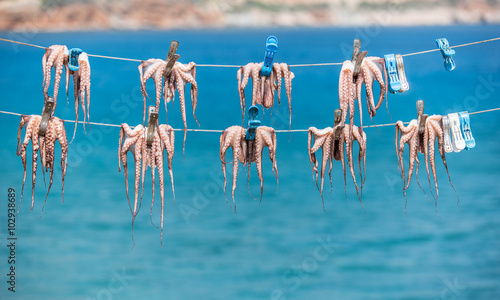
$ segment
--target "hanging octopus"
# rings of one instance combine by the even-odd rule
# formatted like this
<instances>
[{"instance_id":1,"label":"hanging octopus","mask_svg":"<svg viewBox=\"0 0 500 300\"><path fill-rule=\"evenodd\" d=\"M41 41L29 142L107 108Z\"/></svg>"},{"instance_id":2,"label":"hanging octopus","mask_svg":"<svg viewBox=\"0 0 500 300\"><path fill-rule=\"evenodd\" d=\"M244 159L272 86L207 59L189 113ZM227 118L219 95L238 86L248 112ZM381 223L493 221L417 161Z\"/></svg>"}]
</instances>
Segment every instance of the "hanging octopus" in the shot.
<instances>
[{"instance_id":1,"label":"hanging octopus","mask_svg":"<svg viewBox=\"0 0 500 300\"><path fill-rule=\"evenodd\" d=\"M197 103L197 97L198 89L196 81L196 64L193 62L186 64L175 62L170 75L163 84L163 95L165 103L165 109L167 112L167 104L174 99L176 88L179 94L179 101L185 130L187 128L185 102L185 87L187 83L191 83L191 99L195 121L199 124L195 114ZM143 123L145 122L146 110L146 98L149 98L146 89L146 83L149 78L152 78L155 84L156 98L156 111L158 111L162 94L162 83L163 73L167 64L164 60L158 59L150 59L146 61L142 61L138 68L140 76L141 87L144 103L144 108Z\"/></svg>"},{"instance_id":2,"label":"hanging octopus","mask_svg":"<svg viewBox=\"0 0 500 300\"><path fill-rule=\"evenodd\" d=\"M174 143L175 139L174 132L171 126L163 124L155 128L153 141L151 147L147 147L146 133L148 128L138 124L133 130L127 123L122 123L120 133L118 153L119 163L119 171L121 171L121 163L123 165L127 198L132 215L132 240L133 238L133 227L136 216L141 207L144 185L145 173L149 165L151 170L152 182L152 199L150 219L152 224L152 213L154 201L155 189L155 169L158 168L158 172L160 183L161 209L161 242L162 244L164 216L164 156L163 152L167 149L167 157L169 173L171 181L174 204L175 202L175 197L172 166L172 161L174 153ZM135 191L133 210L130 204L128 182L128 173L127 152L132 152L134 158L135 168L135 179L134 183ZM141 195L139 201L139 182L142 176L141 187Z\"/></svg>"},{"instance_id":3,"label":"hanging octopus","mask_svg":"<svg viewBox=\"0 0 500 300\"><path fill-rule=\"evenodd\" d=\"M227 150L231 147L233 151L233 170L232 193L234 209L236 213L236 208L234 194L236 187L238 168L238 159L245 167L248 162L248 175L250 175L250 167L252 162L256 162L257 173L260 180L261 193L260 196L260 201L262 200L263 186L262 163L262 154L265 147L268 147L269 153L269 157L272 163L272 169L279 185L278 172L276 158L276 148L277 144L275 131L272 127L262 126L257 127L254 140L245 140L246 130L240 126L232 126L224 130L220 138L220 156L224 178L224 193L226 194L225 189L227 181L226 174L226 164L225 155Z\"/></svg>"},{"instance_id":4,"label":"hanging octopus","mask_svg":"<svg viewBox=\"0 0 500 300\"><path fill-rule=\"evenodd\" d=\"M69 69L68 65L66 65L66 92L68 96L69 78L71 74L73 76L74 88L75 110L76 121L78 121L79 117L78 100L80 100L81 105L84 117L83 124L84 130L85 132L85 121L89 122L90 116L89 117L90 93L90 65L88 60L88 56L84 51L78 56L79 68L76 72ZM75 122L75 126L72 140L72 142L76 134L77 122Z\"/></svg>"},{"instance_id":5,"label":"hanging octopus","mask_svg":"<svg viewBox=\"0 0 500 300\"><path fill-rule=\"evenodd\" d=\"M79 115L78 102L80 100L84 116L84 131L85 129L85 120L89 121L90 91L90 78L91 72L87 54L83 52L78 56L79 68L77 71L70 70L68 66L69 60L69 52L67 47L63 45L51 45L46 51L42 59L43 75L43 90L45 98L48 98L48 91L51 80L51 71L54 66L55 70L55 76L53 94L54 106L53 110L55 111L57 104L57 99L63 67L66 69L66 92L68 96L69 75L73 75L76 121L72 141L75 137Z\"/></svg>"},{"instance_id":6,"label":"hanging octopus","mask_svg":"<svg viewBox=\"0 0 500 300\"><path fill-rule=\"evenodd\" d=\"M354 65L350 60L346 60L343 64L341 71L339 82L339 103L343 113L343 123L349 115L350 124L353 124L355 109L355 100L357 99L360 117L360 126L363 127L361 101L361 92L363 84L365 84L366 95L368 111L371 119L376 113L386 95L387 89L383 79L387 77L384 65L384 59L376 57L366 57L362 60L360 72L354 78ZM375 104L373 89L374 85L373 84L375 79L379 82L380 88L380 93L378 102Z\"/></svg>"},{"instance_id":7,"label":"hanging octopus","mask_svg":"<svg viewBox=\"0 0 500 300\"><path fill-rule=\"evenodd\" d=\"M252 78L253 84L252 101L252 105L259 104L267 108L272 108L274 104L275 91L278 91L278 102L280 106L282 78L284 79L286 93L288 100L290 117L289 115L289 126L291 126L291 101L292 79L294 78L294 74L286 63L273 63L273 69L269 77L261 75L260 73L263 63L250 63L245 66L242 66L237 72L238 88L243 119L244 119L245 105L245 99L244 90L248 83L250 78Z\"/></svg>"},{"instance_id":8,"label":"hanging octopus","mask_svg":"<svg viewBox=\"0 0 500 300\"><path fill-rule=\"evenodd\" d=\"M46 128L45 136L40 135L39 131L42 118L40 115L29 115L31 116L22 115L18 131L18 144L16 154L22 158L24 171L20 203L21 204L26 176L27 167L26 160L26 149L30 141L32 142L32 193L31 210L33 210L34 202L34 195L37 167L38 151L39 149L42 163L42 171L44 175L50 170L50 182L42 209L42 214L53 180L53 176L55 153L55 143L57 139L61 147L61 161L62 183L62 189L61 198L64 203L63 195L64 191L64 180L66 172L68 144L63 121L56 117L50 118ZM21 143L21 134L22 130L26 125L25 136Z\"/></svg>"},{"instance_id":9,"label":"hanging octopus","mask_svg":"<svg viewBox=\"0 0 500 300\"><path fill-rule=\"evenodd\" d=\"M308 150L311 167L313 173L313 177L319 190L323 201L323 210L324 208L323 189L325 172L328 164L329 170L330 184L332 185L331 173L333 166L333 159L341 162L344 174L345 190L346 188L346 179L345 156L346 154L349 167L356 189L358 198L363 206L362 197L362 191L366 174L366 135L361 128L354 125L346 124L340 124L332 128L330 127L320 130L315 127L310 127L308 131ZM361 181L361 186L359 189L356 179L353 161L353 140L359 141L359 149L358 162ZM315 154L322 147L322 162L320 175L321 181L319 188L317 184L318 178L318 163Z\"/></svg>"},{"instance_id":10,"label":"hanging octopus","mask_svg":"<svg viewBox=\"0 0 500 300\"><path fill-rule=\"evenodd\" d=\"M425 125L424 142L424 151L427 174L428 174L429 185L431 186L429 170L429 160L433 176L436 193L436 201L439 196L437 180L436 172L435 155L435 142L437 137L438 145L438 150L443 162L445 168L447 173L450 184L456 193L452 183L447 164L445 156L444 145L444 132L442 124L442 115L434 115L427 117Z\"/></svg>"},{"instance_id":11,"label":"hanging octopus","mask_svg":"<svg viewBox=\"0 0 500 300\"><path fill-rule=\"evenodd\" d=\"M418 130L418 123L416 119L414 119L405 127L402 121L396 121L396 150L398 161L398 167L400 174L402 178L403 188L403 192L406 199L406 189L409 187L413 173L414 166L416 160L417 164L417 181L418 179L418 168L419 162L418 157L418 151L422 150L423 153L423 147L420 147L420 142ZM405 144L408 144L409 148L409 159L410 157L409 165L408 176L405 175L403 160L403 155ZM401 131L401 138L399 138L399 134ZM406 210L406 203L405 208Z\"/></svg>"},{"instance_id":12,"label":"hanging octopus","mask_svg":"<svg viewBox=\"0 0 500 300\"><path fill-rule=\"evenodd\" d=\"M425 128L423 133L419 133L418 126L418 121L414 119L405 127L401 120L396 123L396 146L398 161L398 166L402 178L403 188L403 192L406 199L406 191L409 187L415 166L416 161L416 172L417 182L419 186L418 179L418 169L419 163L418 156L418 152L423 153L425 160L429 183L431 187L430 179L429 160L434 180L434 184L436 192L435 203L437 203L437 199L439 195L436 175L435 152L435 143L437 137L438 145L438 150L443 161L449 180L450 184L454 189L448 169L445 156L444 145L444 133L442 125L442 117L439 115L431 115L425 121ZM409 144L410 156L408 175L405 174L403 159L404 145ZM401 138L398 137L401 131Z\"/></svg>"},{"instance_id":13,"label":"hanging octopus","mask_svg":"<svg viewBox=\"0 0 500 300\"><path fill-rule=\"evenodd\" d=\"M313 176L313 179L316 183L316 185L320 192L322 199L323 204L323 208L325 211L323 193L325 171L328 164L329 164L329 170L328 174L330 179L331 186L332 184L332 180L331 173L333 166L333 159L339 160L339 157L334 157L334 151L336 148L334 142L335 141L334 134L334 130L330 127L320 130L315 127L310 127L308 130L308 149L309 159L311 164L311 168ZM321 179L320 186L318 186L318 162L315 153L322 147L322 162L320 176ZM313 143L312 148L311 145L312 141ZM336 130L339 128L335 128Z\"/></svg>"}]
</instances>

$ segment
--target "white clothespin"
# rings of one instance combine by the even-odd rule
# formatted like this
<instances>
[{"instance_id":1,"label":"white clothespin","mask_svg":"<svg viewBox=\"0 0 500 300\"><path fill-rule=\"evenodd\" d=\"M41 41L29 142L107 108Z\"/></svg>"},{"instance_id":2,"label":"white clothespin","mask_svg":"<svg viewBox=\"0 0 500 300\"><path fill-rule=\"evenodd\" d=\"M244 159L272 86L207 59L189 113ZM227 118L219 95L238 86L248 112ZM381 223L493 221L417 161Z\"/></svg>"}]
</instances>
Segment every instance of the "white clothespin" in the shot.
<instances>
[{"instance_id":1,"label":"white clothespin","mask_svg":"<svg viewBox=\"0 0 500 300\"><path fill-rule=\"evenodd\" d=\"M448 114L450 125L452 137L452 143L453 151L455 152L459 152L464 149L466 145L462 135L459 115L456 113L451 113L453 114Z\"/></svg>"},{"instance_id":2,"label":"white clothespin","mask_svg":"<svg viewBox=\"0 0 500 300\"><path fill-rule=\"evenodd\" d=\"M450 123L449 119L447 115L443 115L445 116L442 116L442 120L444 136L444 147L445 153L449 153L453 151L453 148L450 133Z\"/></svg>"}]
</instances>

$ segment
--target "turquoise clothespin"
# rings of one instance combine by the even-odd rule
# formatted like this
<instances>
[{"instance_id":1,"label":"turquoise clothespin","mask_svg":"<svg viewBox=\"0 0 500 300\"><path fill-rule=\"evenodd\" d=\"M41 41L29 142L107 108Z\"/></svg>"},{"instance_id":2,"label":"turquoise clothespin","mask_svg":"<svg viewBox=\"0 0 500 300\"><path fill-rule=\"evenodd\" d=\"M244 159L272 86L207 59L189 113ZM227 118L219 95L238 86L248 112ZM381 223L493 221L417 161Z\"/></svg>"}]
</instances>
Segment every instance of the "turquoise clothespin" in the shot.
<instances>
[{"instance_id":1,"label":"turquoise clothespin","mask_svg":"<svg viewBox=\"0 0 500 300\"><path fill-rule=\"evenodd\" d=\"M273 66L273 58L278 49L278 39L274 36L270 36L267 38L266 45L266 49L264 61L260 74L263 76L270 76Z\"/></svg>"},{"instance_id":2,"label":"turquoise clothespin","mask_svg":"<svg viewBox=\"0 0 500 300\"><path fill-rule=\"evenodd\" d=\"M259 114L259 108L256 106L251 106L248 111L248 114L249 118L247 130L245 138L247 140L254 140L255 138L255 130L261 125L261 121L259 120L255 120L255 119Z\"/></svg>"},{"instance_id":3,"label":"turquoise clothespin","mask_svg":"<svg viewBox=\"0 0 500 300\"><path fill-rule=\"evenodd\" d=\"M385 66L387 70L389 83L389 90L391 93L395 93L400 91L402 87L401 83L399 78L397 65L395 55L393 54L387 54L389 55L384 55L385 61Z\"/></svg>"},{"instance_id":4,"label":"turquoise clothespin","mask_svg":"<svg viewBox=\"0 0 500 300\"><path fill-rule=\"evenodd\" d=\"M461 128L462 132L465 142L465 149L467 150L471 149L475 147L475 140L472 135L472 133L470 127L470 119L469 115L467 111L463 112L459 112Z\"/></svg>"},{"instance_id":5,"label":"turquoise clothespin","mask_svg":"<svg viewBox=\"0 0 500 300\"><path fill-rule=\"evenodd\" d=\"M448 42L446 38L440 38L436 40L437 45L440 49L443 57L445 59L444 64L446 70L450 71L454 70L456 66L455 62L452 57L455 53L455 50L451 49Z\"/></svg>"},{"instance_id":6,"label":"turquoise clothespin","mask_svg":"<svg viewBox=\"0 0 500 300\"><path fill-rule=\"evenodd\" d=\"M73 48L69 50L69 59L68 66L71 71L76 71L79 69L79 65L78 60L79 56L82 52L83 51L79 48Z\"/></svg>"}]
</instances>

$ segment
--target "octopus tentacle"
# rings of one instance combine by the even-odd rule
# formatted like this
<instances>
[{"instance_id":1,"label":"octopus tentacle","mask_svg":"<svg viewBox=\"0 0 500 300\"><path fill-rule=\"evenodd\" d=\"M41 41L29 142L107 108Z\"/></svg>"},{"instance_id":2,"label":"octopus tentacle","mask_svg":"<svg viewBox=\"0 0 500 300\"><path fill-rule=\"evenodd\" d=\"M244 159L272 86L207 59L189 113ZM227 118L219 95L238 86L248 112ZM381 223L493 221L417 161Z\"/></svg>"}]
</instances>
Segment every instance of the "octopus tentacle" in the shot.
<instances>
[{"instance_id":1,"label":"octopus tentacle","mask_svg":"<svg viewBox=\"0 0 500 300\"><path fill-rule=\"evenodd\" d=\"M374 76L370 69L368 65L368 64L364 62L369 60L365 57L361 66L361 68L363 76L363 81L365 85L366 97L367 98L368 110L371 117L375 116L376 112L376 106L374 102L373 88Z\"/></svg>"},{"instance_id":2,"label":"octopus tentacle","mask_svg":"<svg viewBox=\"0 0 500 300\"><path fill-rule=\"evenodd\" d=\"M272 163L272 168L275 175L279 185L278 173L275 156L276 154L276 138L274 129L270 127L264 126L259 126L256 131L255 138L255 159L257 168L257 172L260 180L261 186L261 191L260 202L262 199L263 187L262 164L262 156L263 148L267 146L269 151L269 156Z\"/></svg>"},{"instance_id":3,"label":"octopus tentacle","mask_svg":"<svg viewBox=\"0 0 500 300\"><path fill-rule=\"evenodd\" d=\"M84 132L85 130L85 121L89 122L90 118L89 114L90 110L89 111L90 101L90 78L91 74L90 65L88 59L88 55L84 52L79 55L78 61L79 60L80 67L78 71L80 75L81 84L80 85L80 93L82 110L84 115L84 122L83 120ZM86 103L86 108L85 106Z\"/></svg>"},{"instance_id":4,"label":"octopus tentacle","mask_svg":"<svg viewBox=\"0 0 500 300\"><path fill-rule=\"evenodd\" d=\"M362 127L352 126L354 127L353 132L353 136L356 141L358 141L359 147L358 163L360 176L361 180L360 190L361 192L361 197L359 198L362 198L362 191L364 183L366 179L366 167L365 169L366 163L366 133L362 131ZM363 166L364 174L361 172ZM361 162L363 159L363 163Z\"/></svg>"},{"instance_id":5,"label":"octopus tentacle","mask_svg":"<svg viewBox=\"0 0 500 300\"><path fill-rule=\"evenodd\" d=\"M73 77L74 89L75 109L75 118L76 120L72 139L70 143L72 143L75 137L79 116L79 106L78 108L79 103L80 95L79 93L81 81L80 80L80 74L77 70L77 72L74 72Z\"/></svg>"},{"instance_id":6,"label":"octopus tentacle","mask_svg":"<svg viewBox=\"0 0 500 300\"><path fill-rule=\"evenodd\" d=\"M16 153L22 160L24 170L19 209L21 204L26 176L26 149L31 139L32 145L32 161L33 165L32 172L32 195L31 210L33 210L34 204L34 194L36 179L38 153L39 149L42 163L42 170L43 176L50 168L50 180L47 192L42 208L42 216L45 204L53 182L55 141L59 140L61 147L61 158L62 162L61 166L62 176L62 191L61 198L64 203L63 195L64 191L64 178L66 170L67 144L66 133L64 129L64 122L56 117L52 117L49 121L46 129L45 136L38 136L41 120L41 116L37 115L32 115L28 116L22 115L20 125L18 131L18 141ZM21 144L21 130L26 125L25 136Z\"/></svg>"},{"instance_id":7,"label":"octopus tentacle","mask_svg":"<svg viewBox=\"0 0 500 300\"><path fill-rule=\"evenodd\" d=\"M280 63L280 68L281 68L285 84L285 89L288 101L289 107L289 128L291 128L292 109L291 102L292 80L295 76L293 72L291 72L289 66L285 63Z\"/></svg>"},{"instance_id":8,"label":"octopus tentacle","mask_svg":"<svg viewBox=\"0 0 500 300\"><path fill-rule=\"evenodd\" d=\"M157 228L158 228L154 223L152 219L152 214L154 205L155 189L155 173L156 163L155 159L157 154L157 146L158 138L155 137L152 144L151 149L147 149L149 150L151 154L149 158L150 160L149 164L151 172L152 186L152 197L150 215L150 221L153 226ZM156 130L153 134L154 136L158 134Z\"/></svg>"},{"instance_id":9,"label":"octopus tentacle","mask_svg":"<svg viewBox=\"0 0 500 300\"><path fill-rule=\"evenodd\" d=\"M437 136L438 140L438 149L444 165L449 181L450 184L454 191L457 198L457 205L459 205L459 197L457 192L452 183L447 164L445 156L444 145L444 132L442 129L443 125L442 127L442 122L435 122L431 123L431 125L436 128ZM437 129L437 127L441 129L439 132Z\"/></svg>"},{"instance_id":10,"label":"octopus tentacle","mask_svg":"<svg viewBox=\"0 0 500 300\"><path fill-rule=\"evenodd\" d=\"M375 117L376 112L381 105L387 93L387 88L384 82L384 74L386 78L384 63L384 59L377 57L365 57L362 62L361 67L361 71L362 81L357 82L357 90L358 98L360 98L361 93L361 89L362 83L364 83L366 92L368 111L371 119L374 115ZM377 104L375 104L373 92L373 86L374 80L377 80L380 86L380 93L379 98Z\"/></svg>"},{"instance_id":11,"label":"octopus tentacle","mask_svg":"<svg viewBox=\"0 0 500 300\"><path fill-rule=\"evenodd\" d=\"M237 73L238 85L238 89L240 97L240 104L242 111L242 115L243 123L245 116L244 118L245 108L245 96L244 91L249 81L251 73L252 73L254 63L249 63L245 66L240 68Z\"/></svg>"},{"instance_id":12,"label":"octopus tentacle","mask_svg":"<svg viewBox=\"0 0 500 300\"><path fill-rule=\"evenodd\" d=\"M44 144L40 146L40 155L42 159L42 172L44 167L46 167L47 171L50 169L50 179L48 188L46 196L42 206L41 215L43 215L44 208L53 182L53 163L51 166L51 160L46 157L50 155L51 151L54 152L54 146L50 144L52 144L53 139L55 144L55 131L54 124L51 119L48 123L46 131ZM54 157L52 153L52 163ZM42 140L42 137L39 138Z\"/></svg>"},{"instance_id":13,"label":"octopus tentacle","mask_svg":"<svg viewBox=\"0 0 500 300\"><path fill-rule=\"evenodd\" d=\"M279 105L280 105L281 93L282 77L282 73L281 64L279 63L274 63L273 66L273 70L272 74L274 74L274 76L277 82L276 89L278 91L277 96ZM274 79L273 82L274 84Z\"/></svg>"},{"instance_id":14,"label":"octopus tentacle","mask_svg":"<svg viewBox=\"0 0 500 300\"><path fill-rule=\"evenodd\" d=\"M352 126L354 122L355 106L355 86L353 83L353 72L354 66L352 62L346 59L343 64L339 81L339 98L340 104L342 111L342 122L344 125L347 117L347 110L349 110L349 122ZM351 140L352 142L353 128L354 127L350 126L345 128L349 130L349 140Z\"/></svg>"},{"instance_id":15,"label":"octopus tentacle","mask_svg":"<svg viewBox=\"0 0 500 300\"><path fill-rule=\"evenodd\" d=\"M342 111L342 123L346 124L345 123L346 119L348 115L348 109L350 108L349 118L351 121L351 115L354 116L354 109L351 103L354 99L353 98L354 95L353 90L353 70L354 66L352 62L347 60L343 63L342 67L339 80L339 104Z\"/></svg>"},{"instance_id":16,"label":"octopus tentacle","mask_svg":"<svg viewBox=\"0 0 500 300\"><path fill-rule=\"evenodd\" d=\"M176 82L177 88L179 95L179 99L183 124L184 124L184 128L187 128L186 114L185 107L185 82L178 72L179 71L175 71L176 73Z\"/></svg>"},{"instance_id":17,"label":"octopus tentacle","mask_svg":"<svg viewBox=\"0 0 500 300\"><path fill-rule=\"evenodd\" d=\"M164 180L163 159L163 149L158 149L161 150L161 155L160 153L156 154L159 155L158 160L158 172L160 184L161 208L160 226L161 228L161 246L162 244L163 235L164 223ZM171 173L171 168L169 168L170 175L172 182L172 190L174 197L174 204L175 202L175 196L173 184L173 177Z\"/></svg>"},{"instance_id":18,"label":"octopus tentacle","mask_svg":"<svg viewBox=\"0 0 500 300\"><path fill-rule=\"evenodd\" d=\"M54 109L53 107L54 111L57 105L57 99L58 93L61 77L61 75L63 71L65 56L67 57L67 48L63 50L62 50L60 55L57 58L55 62L55 77L53 94L54 104Z\"/></svg>"},{"instance_id":19,"label":"octopus tentacle","mask_svg":"<svg viewBox=\"0 0 500 300\"><path fill-rule=\"evenodd\" d=\"M252 104L253 105L254 105L258 104L263 105L262 100L262 92L260 88L261 77L260 76L260 72L262 68L262 63L254 63L252 66L251 75L253 83Z\"/></svg>"},{"instance_id":20,"label":"octopus tentacle","mask_svg":"<svg viewBox=\"0 0 500 300\"><path fill-rule=\"evenodd\" d=\"M361 140L361 135L360 137L359 132L356 126L349 124L344 127L345 146L347 156L347 160L353 181L356 188L357 195L364 209L364 205L361 199L359 191L359 187L358 187L354 170L353 157L353 140L350 135L352 132L353 136L357 135L359 139L358 142ZM348 128L351 127L356 127L355 129L353 128ZM361 147L363 146L360 146L360 153L361 151Z\"/></svg>"},{"instance_id":21,"label":"octopus tentacle","mask_svg":"<svg viewBox=\"0 0 500 300\"><path fill-rule=\"evenodd\" d=\"M167 151L167 158L169 173L171 179L171 183L173 195L173 202L175 206L175 194L173 178L172 167L172 161L174 153L174 147L175 137L173 128L169 125L168 125L163 124L159 126L159 131L160 137L162 141L164 149L168 150ZM162 161L162 166L163 164L163 159Z\"/></svg>"},{"instance_id":22,"label":"octopus tentacle","mask_svg":"<svg viewBox=\"0 0 500 300\"><path fill-rule=\"evenodd\" d=\"M44 80L42 85L45 98L49 97L48 96L48 90L50 85L51 77L51 70L54 66L56 70L55 77L55 81L53 93L54 105L54 111L57 103L57 97L59 85L63 67L67 60L68 50L66 46L58 45L52 45L46 51L42 58L42 62L44 75Z\"/></svg>"},{"instance_id":23,"label":"octopus tentacle","mask_svg":"<svg viewBox=\"0 0 500 300\"><path fill-rule=\"evenodd\" d=\"M282 71L282 77L284 78L285 88L289 106L289 128L291 129L292 108L291 103L292 99L291 97L292 85L292 81L295 76L293 72L290 71L290 67L285 63L280 63L280 67Z\"/></svg>"},{"instance_id":24,"label":"octopus tentacle","mask_svg":"<svg viewBox=\"0 0 500 300\"><path fill-rule=\"evenodd\" d=\"M433 171L434 179L436 179L435 173L434 154L435 140L435 136L434 132L430 132L433 130L430 127L431 118L429 117L428 117L425 122L425 128L423 140L423 149L426 168L428 179L429 186L431 187L431 193L437 202L437 197L434 197L432 190L430 178L429 165L429 156L433 156L430 158L431 162L431 168L433 168ZM429 146L433 149L429 152ZM438 196L438 192L436 192L437 194ZM436 184L437 186L437 181Z\"/></svg>"},{"instance_id":25,"label":"octopus tentacle","mask_svg":"<svg viewBox=\"0 0 500 300\"><path fill-rule=\"evenodd\" d=\"M346 140L344 132L345 127L341 129L337 129L336 127L336 130L341 130L340 135L339 147L340 159L343 171L344 180L345 186L345 195L349 203L349 200L347 194L347 186L345 161L344 146L345 142L346 144Z\"/></svg>"},{"instance_id":26,"label":"octopus tentacle","mask_svg":"<svg viewBox=\"0 0 500 300\"><path fill-rule=\"evenodd\" d=\"M139 177L138 170L138 163L141 159L141 155L140 148L137 144L138 140L144 133L144 127L141 125L136 126L133 131L128 124L122 122L120 132L119 148L118 150L119 158L119 172L120 170L120 160L123 165L125 177L125 181L126 193L129 206L132 215L136 215L137 211L137 200L138 199L134 198L134 210L130 203L128 181L128 173L127 152L131 151L134 157L135 171L135 195L138 195L138 181ZM122 143L124 135L125 136L125 140L123 144Z\"/></svg>"},{"instance_id":27,"label":"octopus tentacle","mask_svg":"<svg viewBox=\"0 0 500 300\"><path fill-rule=\"evenodd\" d=\"M262 103L265 108L272 108L273 106L274 100L273 79L272 81L273 75L272 73L270 77L262 76L261 77L261 92L263 100L263 103Z\"/></svg>"},{"instance_id":28,"label":"octopus tentacle","mask_svg":"<svg viewBox=\"0 0 500 300\"><path fill-rule=\"evenodd\" d=\"M33 129L32 124L28 124L30 123L31 116L22 115L18 131L18 141L17 150L16 152L17 156L21 156L22 161L24 170L20 201L18 211L19 212L20 207L22 200L23 193L26 176L27 171L26 152L26 146L29 142L29 137L31 136ZM22 129L26 124L26 132L24 141L21 144L21 133Z\"/></svg>"},{"instance_id":29,"label":"octopus tentacle","mask_svg":"<svg viewBox=\"0 0 500 300\"><path fill-rule=\"evenodd\" d=\"M361 94L362 86L364 82L364 79L362 69L361 69L359 74L357 76L355 82L355 97L358 101L358 106L360 118L360 127L363 128L363 120ZM369 105L368 104L368 109L371 119L371 109Z\"/></svg>"},{"instance_id":30,"label":"octopus tentacle","mask_svg":"<svg viewBox=\"0 0 500 300\"><path fill-rule=\"evenodd\" d=\"M373 74L375 78L378 82L380 86L380 90L379 99L375 107L375 110L379 110L378 109L381 105L386 95L386 89L387 89L385 84L384 81L383 73L385 73L384 60L384 59L377 57L367 57L366 64L367 62L368 67Z\"/></svg>"},{"instance_id":31,"label":"octopus tentacle","mask_svg":"<svg viewBox=\"0 0 500 300\"><path fill-rule=\"evenodd\" d=\"M224 178L224 182L223 189L226 196L225 189L227 181L226 174L226 166L225 155L228 148L231 147L233 150L233 175L232 188L233 208L236 213L236 207L235 203L234 192L236 188L236 183L238 168L238 159L241 153L241 139L244 139L245 135L245 130L240 126L231 126L224 131L221 136L220 141L220 156ZM229 206L229 204L226 197L226 201Z\"/></svg>"},{"instance_id":32,"label":"octopus tentacle","mask_svg":"<svg viewBox=\"0 0 500 300\"><path fill-rule=\"evenodd\" d=\"M308 142L307 146L309 158L311 165L311 169L312 173L313 181L315 181L317 186L317 174L315 177L315 172L318 173L317 169L318 163L315 156L315 151L312 151L312 149L310 149L314 132L314 131L318 131L316 127L309 127L308 132ZM316 143L316 140L313 142Z\"/></svg>"},{"instance_id":33,"label":"octopus tentacle","mask_svg":"<svg viewBox=\"0 0 500 300\"><path fill-rule=\"evenodd\" d=\"M330 161L331 145L331 140L333 137L333 135L328 135L322 148L323 148L322 160L321 175L321 184L320 193L322 198L323 210L325 211L324 201L323 194L324 180L325 172L329 159Z\"/></svg>"},{"instance_id":34,"label":"octopus tentacle","mask_svg":"<svg viewBox=\"0 0 500 300\"><path fill-rule=\"evenodd\" d=\"M68 144L67 137L64 125L64 120L59 120L61 121L56 124L56 128L57 138L60 144L61 148L61 170L62 174L61 181L61 187L62 191L61 196L62 202L64 202L64 197L63 199L64 191L64 183L67 167L67 162Z\"/></svg>"}]
</instances>

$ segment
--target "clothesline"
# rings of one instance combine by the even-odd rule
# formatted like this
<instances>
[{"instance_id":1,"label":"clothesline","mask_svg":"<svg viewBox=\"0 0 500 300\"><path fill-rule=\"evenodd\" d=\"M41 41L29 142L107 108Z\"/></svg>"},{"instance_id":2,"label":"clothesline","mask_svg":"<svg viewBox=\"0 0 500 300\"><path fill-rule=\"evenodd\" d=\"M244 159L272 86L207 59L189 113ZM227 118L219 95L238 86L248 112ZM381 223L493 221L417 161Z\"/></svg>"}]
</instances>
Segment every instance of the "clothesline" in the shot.
<instances>
[{"instance_id":1,"label":"clothesline","mask_svg":"<svg viewBox=\"0 0 500 300\"><path fill-rule=\"evenodd\" d=\"M209 129L186 129L185 131L192 132L204 132L221 133L225 130ZM387 123L385 124L381 124L367 125L361 127L363 128L374 128L390 126L395 126L396 123ZM87 124L100 126L117 127L121 127L121 125L95 122L84 122ZM469 112L469 115L474 115L479 114L496 111L500 111L500 107L496 108L473 112ZM295 130L274 130L278 133L304 132L308 132L308 129L297 129ZM12 112L4 111L0 111L0 114L4 114L11 115L20 116L23 114ZM61 120L65 122L75 123L75 120ZM183 129L172 129L175 131L184 131ZM83 121L78 121L77 123L83 124ZM407 124L410 122L406 122L403 124Z\"/></svg>"},{"instance_id":2,"label":"clothesline","mask_svg":"<svg viewBox=\"0 0 500 300\"><path fill-rule=\"evenodd\" d=\"M88 56L100 58L119 60L127 61L142 62L142 60L127 58L92 54L88 54ZM490 39L451 46L449 48L456 48L490 42L500 40L500 37ZM288 65L292 67L328 66L342 65L342 63L316 63L314 64L300 64ZM48 49L47 47L1 38L0 41L3 41L28 46L43 49ZM176 131L203 132L209 132L220 133L224 130L198 129L173 129ZM404 57L440 51L439 48L411 53L401 55ZM239 65L229 65L207 64L197 64L197 67L242 67ZM87 124L112 127L119 127L122 125L93 122L87 122ZM309 129L298 129L294 130L275 130L279 133L302 132L307 132ZM386 123L388 124L368 125L362 127L364 128L369 128L391 126L393 126L397 123ZM495 111L500 110L500 107L498 108L468 113L471 115ZM20 116L23 115L15 112L0 111L0 113ZM77 121L71 120L64 120L62 121L74 123ZM83 121L79 121L76 123L83 123Z\"/></svg>"},{"instance_id":3,"label":"clothesline","mask_svg":"<svg viewBox=\"0 0 500 300\"><path fill-rule=\"evenodd\" d=\"M102 58L109 59L138 62L142 62L143 60L110 56L101 55L93 54L86 54L90 57ZM288 66L290 67L301 67L324 66L331 66L342 65L342 61L337 63L324 63L302 64L294 64ZM495 38L474 42L467 43L458 45L450 46L450 48L456 48L485 43L500 40L500 37ZM8 39L0 38L0 41L8 42L28 46L43 49L49 49L43 46L21 42L13 40ZM230 65L208 64L197 64L197 67L215 67L238 68L242 65ZM441 51L437 48L434 49L416 52L401 55L404 57L417 55L434 52Z\"/></svg>"}]
</instances>

